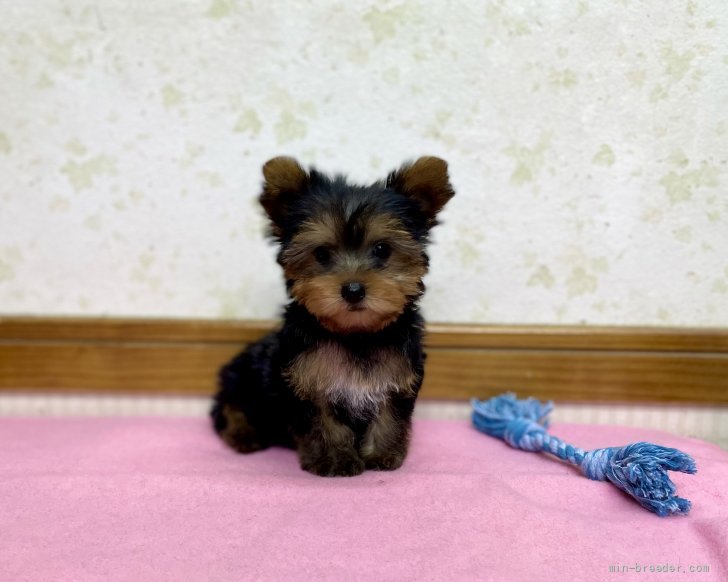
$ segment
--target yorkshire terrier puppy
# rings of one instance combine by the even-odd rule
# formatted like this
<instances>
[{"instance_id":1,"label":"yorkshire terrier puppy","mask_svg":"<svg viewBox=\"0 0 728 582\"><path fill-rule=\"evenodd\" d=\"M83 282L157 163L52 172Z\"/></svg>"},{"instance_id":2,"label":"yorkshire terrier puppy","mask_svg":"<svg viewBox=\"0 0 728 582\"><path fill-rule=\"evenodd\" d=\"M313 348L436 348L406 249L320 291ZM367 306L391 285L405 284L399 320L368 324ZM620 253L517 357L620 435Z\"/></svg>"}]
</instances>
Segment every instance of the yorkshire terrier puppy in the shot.
<instances>
[{"instance_id":1,"label":"yorkshire terrier puppy","mask_svg":"<svg viewBox=\"0 0 728 582\"><path fill-rule=\"evenodd\" d=\"M219 388L211 413L215 430L230 447L245 454L273 446L294 447L304 470L323 476L348 476L360 474L366 469L393 470L401 466L408 450L412 412L423 378L423 320L416 303L425 290L422 280L428 268L427 244L429 231L436 223L437 214L454 194L444 160L426 156L389 174L386 179L368 186L352 185L342 176L329 177L313 169L307 172L292 158L276 157L263 166L264 186L259 199L271 222L271 234L279 245L278 260L284 271L289 297L282 327L246 349L221 370Z\"/></svg>"}]
</instances>

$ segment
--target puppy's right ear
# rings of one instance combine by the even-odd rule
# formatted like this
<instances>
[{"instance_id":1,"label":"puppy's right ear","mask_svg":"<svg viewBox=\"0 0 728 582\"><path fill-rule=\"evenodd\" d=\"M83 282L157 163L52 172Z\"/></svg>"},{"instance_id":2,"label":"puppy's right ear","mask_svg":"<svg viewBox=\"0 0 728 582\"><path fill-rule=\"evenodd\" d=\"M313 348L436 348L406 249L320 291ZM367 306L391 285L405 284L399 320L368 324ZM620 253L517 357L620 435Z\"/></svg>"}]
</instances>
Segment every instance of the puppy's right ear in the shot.
<instances>
[{"instance_id":1,"label":"puppy's right ear","mask_svg":"<svg viewBox=\"0 0 728 582\"><path fill-rule=\"evenodd\" d=\"M282 229L292 205L295 201L305 190L309 181L309 176L294 158L281 156L274 158L265 163L263 167L264 182L263 191L259 198L260 202L272 223L272 232L274 236L281 237Z\"/></svg>"}]
</instances>

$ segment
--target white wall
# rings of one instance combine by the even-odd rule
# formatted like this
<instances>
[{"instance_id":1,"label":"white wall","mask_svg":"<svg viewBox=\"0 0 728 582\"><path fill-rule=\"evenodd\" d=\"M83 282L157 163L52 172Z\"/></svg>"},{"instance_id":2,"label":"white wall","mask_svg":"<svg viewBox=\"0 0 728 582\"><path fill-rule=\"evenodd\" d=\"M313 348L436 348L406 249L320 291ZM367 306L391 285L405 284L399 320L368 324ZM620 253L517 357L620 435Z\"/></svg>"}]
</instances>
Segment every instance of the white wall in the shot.
<instances>
[{"instance_id":1,"label":"white wall","mask_svg":"<svg viewBox=\"0 0 728 582\"><path fill-rule=\"evenodd\" d=\"M345 170L358 180L375 180L401 161L427 152L448 158L457 194L436 234L425 308L430 320L451 321L728 326L728 4L721 0L689 1L374 2L112 1L0 0L0 313L262 318L275 316L284 296L272 249L262 240L262 217L255 204L263 161L284 152L327 170Z\"/></svg>"}]
</instances>

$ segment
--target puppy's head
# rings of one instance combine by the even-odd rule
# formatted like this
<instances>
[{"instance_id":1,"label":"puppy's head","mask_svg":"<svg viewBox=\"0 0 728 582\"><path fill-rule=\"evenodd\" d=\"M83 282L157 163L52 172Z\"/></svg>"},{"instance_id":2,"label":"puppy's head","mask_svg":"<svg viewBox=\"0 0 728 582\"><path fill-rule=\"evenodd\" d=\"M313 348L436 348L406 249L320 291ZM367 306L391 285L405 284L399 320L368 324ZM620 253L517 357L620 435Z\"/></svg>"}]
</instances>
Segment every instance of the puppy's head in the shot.
<instances>
[{"instance_id":1,"label":"puppy's head","mask_svg":"<svg viewBox=\"0 0 728 582\"><path fill-rule=\"evenodd\" d=\"M428 265L426 246L429 229L436 224L436 216L454 193L448 179L447 164L439 158L424 157L393 172L383 181L368 186L350 185L343 176L328 177L314 170L307 172L293 158L279 157L266 162L263 169L265 181L260 201L271 222L271 233L280 245L278 260L284 270L290 295L319 320L324 327L336 333L367 332L378 331L396 319L424 290L422 280Z\"/></svg>"}]
</instances>

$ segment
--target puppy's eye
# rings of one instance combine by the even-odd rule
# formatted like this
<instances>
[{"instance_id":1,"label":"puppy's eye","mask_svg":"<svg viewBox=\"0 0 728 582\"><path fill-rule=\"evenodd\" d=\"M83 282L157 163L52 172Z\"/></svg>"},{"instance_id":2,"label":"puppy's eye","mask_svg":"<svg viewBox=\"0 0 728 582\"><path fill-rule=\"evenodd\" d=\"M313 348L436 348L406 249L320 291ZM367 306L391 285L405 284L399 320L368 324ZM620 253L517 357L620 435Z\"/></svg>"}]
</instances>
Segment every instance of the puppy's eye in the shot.
<instances>
[{"instance_id":1,"label":"puppy's eye","mask_svg":"<svg viewBox=\"0 0 728 582\"><path fill-rule=\"evenodd\" d=\"M316 259L321 266L326 266L330 262L331 258L331 253L329 249L323 246L320 246L315 249L313 254Z\"/></svg>"},{"instance_id":2,"label":"puppy's eye","mask_svg":"<svg viewBox=\"0 0 728 582\"><path fill-rule=\"evenodd\" d=\"M384 242L380 242L375 245L372 250L373 255L378 259L385 260L389 258L391 254L392 250L390 245Z\"/></svg>"}]
</instances>

